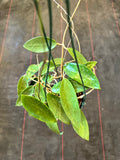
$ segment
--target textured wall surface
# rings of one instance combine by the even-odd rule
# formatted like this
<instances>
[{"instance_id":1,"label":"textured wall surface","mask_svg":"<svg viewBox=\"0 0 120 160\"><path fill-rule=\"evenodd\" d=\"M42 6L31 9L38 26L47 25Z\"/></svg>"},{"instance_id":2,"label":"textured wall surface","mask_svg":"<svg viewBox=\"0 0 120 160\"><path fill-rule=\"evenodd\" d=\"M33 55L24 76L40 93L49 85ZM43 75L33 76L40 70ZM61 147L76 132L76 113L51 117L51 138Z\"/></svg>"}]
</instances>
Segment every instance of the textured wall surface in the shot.
<instances>
[{"instance_id":1,"label":"textured wall surface","mask_svg":"<svg viewBox=\"0 0 120 160\"><path fill-rule=\"evenodd\" d=\"M114 2L110 0L82 0L82 1L74 17L75 30L81 43L82 52L87 59L88 60L92 60L92 54L94 49L95 58L98 62L97 67L97 75L100 81L101 87L102 88L99 93L100 98L100 102L102 123L105 154L105 158L103 158L103 152L101 136L101 130L99 116L99 109L97 91L92 92L87 98L86 102L87 104L83 109L88 121L90 129L90 141L88 142L80 138L73 130L71 126L64 126L64 160L116 160L120 159L120 116L120 28L120 0L114 0ZM26 51L22 46L24 42L31 38L32 34L34 17L34 6L32 0L26 0L22 1L18 0L0 0L0 160L21 160L21 149L24 114L24 109L20 107L15 107L15 103L17 98L17 83L20 76L25 73L26 70L30 63L30 52ZM62 160L62 138L49 130L45 124L31 117L26 114L24 137L23 153L22 160ZM60 19L60 10L53 2L53 38L60 42L61 42ZM49 36L48 15L47 6L44 0L41 0L42 14L47 34ZM34 36L39 35L39 25L36 17L34 32ZM61 49L58 47L53 50L54 57L60 56ZM71 1L71 13L72 13L78 0ZM32 55L32 63L36 63L36 58L34 52ZM87 6L89 11L89 19L91 27L91 33L89 29ZM39 59L41 60L44 58L40 54ZM68 42L70 36L67 36L66 41ZM76 49L78 49L76 41L75 40ZM90 46L93 41L93 48ZM8 13L10 10L10 16L8 17ZM90 32L92 35L92 41L91 40ZM9 8L11 2L11 11ZM113 10L113 3L115 5ZM63 24L63 30L65 25Z\"/></svg>"}]
</instances>

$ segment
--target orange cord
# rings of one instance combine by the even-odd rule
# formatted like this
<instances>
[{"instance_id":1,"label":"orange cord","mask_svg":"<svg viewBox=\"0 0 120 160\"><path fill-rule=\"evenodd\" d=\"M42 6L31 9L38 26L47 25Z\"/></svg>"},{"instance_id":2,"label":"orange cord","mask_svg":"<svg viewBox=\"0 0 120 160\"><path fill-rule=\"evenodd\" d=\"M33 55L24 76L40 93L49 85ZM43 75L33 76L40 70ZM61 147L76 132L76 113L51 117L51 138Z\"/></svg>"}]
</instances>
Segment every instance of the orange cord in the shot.
<instances>
[{"instance_id":1,"label":"orange cord","mask_svg":"<svg viewBox=\"0 0 120 160\"><path fill-rule=\"evenodd\" d=\"M11 0L8 14L7 21L4 34L3 40L2 47L0 55L0 62L1 64L3 53L4 47L6 35L8 27L9 19L12 5L13 0Z\"/></svg>"},{"instance_id":2,"label":"orange cord","mask_svg":"<svg viewBox=\"0 0 120 160\"><path fill-rule=\"evenodd\" d=\"M120 30L117 18L114 6L113 0L112 1L112 6L115 19L118 31L120 37Z\"/></svg>"}]
</instances>

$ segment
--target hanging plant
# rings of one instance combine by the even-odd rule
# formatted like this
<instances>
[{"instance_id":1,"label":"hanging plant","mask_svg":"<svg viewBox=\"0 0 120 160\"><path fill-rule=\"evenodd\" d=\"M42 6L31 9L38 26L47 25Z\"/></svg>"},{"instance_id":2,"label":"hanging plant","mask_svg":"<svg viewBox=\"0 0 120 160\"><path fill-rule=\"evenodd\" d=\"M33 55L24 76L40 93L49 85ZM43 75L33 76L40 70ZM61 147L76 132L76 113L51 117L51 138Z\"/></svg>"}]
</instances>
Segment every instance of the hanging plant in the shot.
<instances>
[{"instance_id":1,"label":"hanging plant","mask_svg":"<svg viewBox=\"0 0 120 160\"><path fill-rule=\"evenodd\" d=\"M73 16L69 17L69 2L70 1L66 0L67 14L67 22L62 15L62 19L66 21L67 25L63 35L63 43L61 44L56 42L52 37L52 19L51 4L50 0L48 0L50 25L50 37L46 37L46 35L42 20L38 3L36 0L34 2L38 15L43 36L34 37L26 42L23 46L26 49L32 52L36 53L37 60L37 64L33 64L28 67L25 74L21 76L18 82L17 90L18 94L18 98L16 102L16 106L23 106L29 115L43 122L53 131L58 134L64 134L59 131L58 124L57 125L58 120L68 125L72 125L73 128L78 135L84 139L89 140L89 128L88 123L84 114L82 111L82 107L85 103L85 96L95 89L100 89L100 85L98 80L95 74L95 68L97 61L87 61L85 57L80 53L80 46L79 51L75 50L73 39L72 37L73 33L77 36L75 33L71 24ZM62 48L61 58L53 58L51 50L59 45L63 46ZM69 30L71 41L72 48L68 47L65 47L65 42L64 42L67 29ZM64 55L64 50L66 50L68 54L70 54L73 60L68 62ZM44 61L39 62L38 54L44 54ZM47 52L49 52L48 56L48 60L46 60L46 56ZM80 45L79 41L78 43L79 47Z\"/></svg>"}]
</instances>

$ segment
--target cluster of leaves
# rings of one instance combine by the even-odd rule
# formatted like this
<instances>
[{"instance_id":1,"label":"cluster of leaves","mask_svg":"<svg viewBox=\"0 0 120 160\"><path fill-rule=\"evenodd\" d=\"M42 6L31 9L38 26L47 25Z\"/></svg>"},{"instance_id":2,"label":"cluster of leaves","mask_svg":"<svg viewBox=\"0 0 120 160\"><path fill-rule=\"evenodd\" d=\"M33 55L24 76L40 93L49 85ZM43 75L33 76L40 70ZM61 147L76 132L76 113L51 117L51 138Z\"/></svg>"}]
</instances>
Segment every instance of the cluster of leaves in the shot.
<instances>
[{"instance_id":1,"label":"cluster of leaves","mask_svg":"<svg viewBox=\"0 0 120 160\"><path fill-rule=\"evenodd\" d=\"M64 61L63 69L64 73L64 77L60 78L56 73L54 64L52 60L50 62L49 73L46 88L45 87L46 76L47 70L48 62L44 63L43 61L38 64L33 64L28 67L25 74L21 76L18 82L17 93L18 91L18 98L16 102L16 106L23 106L29 115L43 122L53 131L58 134L64 134L60 133L57 122L59 120L66 124L71 124L76 133L81 137L89 141L89 128L88 123L84 114L79 106L77 94L84 91L81 80L79 76L78 69L76 63L66 62ZM76 50L76 55L78 60L79 66L84 83L85 87L85 91L91 88L96 89L100 89L99 81L93 72L93 69L97 62L95 61L88 62L82 54ZM28 50L37 53L41 53L49 51L45 42L44 37L36 37L31 39L24 44L24 48ZM61 58L55 58L54 61L57 68L61 65ZM74 60L73 48L67 48L68 52ZM57 44L55 40L52 40L52 45L51 49L55 48ZM49 43L49 38L47 38L47 39Z\"/></svg>"}]
</instances>

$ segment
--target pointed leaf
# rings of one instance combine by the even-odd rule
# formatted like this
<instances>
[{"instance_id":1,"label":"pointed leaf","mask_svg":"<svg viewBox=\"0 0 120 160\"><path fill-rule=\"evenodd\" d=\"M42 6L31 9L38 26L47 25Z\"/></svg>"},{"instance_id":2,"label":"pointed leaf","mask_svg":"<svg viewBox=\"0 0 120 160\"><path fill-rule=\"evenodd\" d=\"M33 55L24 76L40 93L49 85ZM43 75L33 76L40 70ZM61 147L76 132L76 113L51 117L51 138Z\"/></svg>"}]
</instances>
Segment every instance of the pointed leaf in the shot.
<instances>
[{"instance_id":1,"label":"pointed leaf","mask_svg":"<svg viewBox=\"0 0 120 160\"><path fill-rule=\"evenodd\" d=\"M77 57L78 63L83 64L87 63L87 61L83 55L79 52L76 50L75 51ZM74 53L73 52L73 48L68 48L68 51L70 55L71 55L74 60L75 60Z\"/></svg>"},{"instance_id":2,"label":"pointed leaf","mask_svg":"<svg viewBox=\"0 0 120 160\"><path fill-rule=\"evenodd\" d=\"M72 85L68 79L64 78L62 81L60 91L60 97L62 105L63 108L66 114L71 121L76 127L80 125L81 117L79 110L78 100L77 99L75 91Z\"/></svg>"},{"instance_id":3,"label":"pointed leaf","mask_svg":"<svg viewBox=\"0 0 120 160\"><path fill-rule=\"evenodd\" d=\"M61 104L60 99L59 97L50 93L48 93L47 96L47 101L50 109L56 118L57 118L63 122L67 124L70 124L70 121L66 115L63 109Z\"/></svg>"},{"instance_id":4,"label":"pointed leaf","mask_svg":"<svg viewBox=\"0 0 120 160\"><path fill-rule=\"evenodd\" d=\"M48 52L49 50L46 44L45 38L40 36L36 37L35 37L27 41L23 46L24 48L32 52L39 53ZM53 38L52 40L52 44L51 49L55 48L57 44L55 40ZM48 42L49 45L50 42L50 38L47 38Z\"/></svg>"},{"instance_id":5,"label":"pointed leaf","mask_svg":"<svg viewBox=\"0 0 120 160\"><path fill-rule=\"evenodd\" d=\"M39 83L37 83L35 87L35 97L39 99L38 95L39 93L40 98L43 103L45 102L45 93L43 88L40 84L40 91L39 88Z\"/></svg>"},{"instance_id":6,"label":"pointed leaf","mask_svg":"<svg viewBox=\"0 0 120 160\"><path fill-rule=\"evenodd\" d=\"M24 95L20 96L22 97L22 102L23 106L30 115L31 116L41 121L46 122L56 122L56 120L53 114L47 106L43 103L37 99L31 96Z\"/></svg>"},{"instance_id":7,"label":"pointed leaf","mask_svg":"<svg viewBox=\"0 0 120 160\"><path fill-rule=\"evenodd\" d=\"M83 80L85 86L90 88L99 89L100 89L100 85L98 80L97 78L91 70L84 65L83 64L79 64L79 66ZM64 70L67 75L74 80L81 84L82 84L78 71L76 63L69 63L64 65Z\"/></svg>"},{"instance_id":8,"label":"pointed leaf","mask_svg":"<svg viewBox=\"0 0 120 160\"><path fill-rule=\"evenodd\" d=\"M20 94L17 99L16 104L16 106L22 106L21 98L21 94Z\"/></svg>"},{"instance_id":9,"label":"pointed leaf","mask_svg":"<svg viewBox=\"0 0 120 160\"><path fill-rule=\"evenodd\" d=\"M84 65L90 69L93 69L93 66L94 68L97 63L97 61L91 61L89 62L88 62Z\"/></svg>"},{"instance_id":10,"label":"pointed leaf","mask_svg":"<svg viewBox=\"0 0 120 160\"><path fill-rule=\"evenodd\" d=\"M32 97L33 93L33 89L34 90L33 86L28 86L30 87L25 88L18 97L18 98L16 102L16 106L22 106L21 96L22 94L25 95L31 95Z\"/></svg>"},{"instance_id":11,"label":"pointed leaf","mask_svg":"<svg viewBox=\"0 0 120 160\"><path fill-rule=\"evenodd\" d=\"M80 109L81 115L81 120L80 127L78 128L73 125L73 127L75 131L78 135L84 139L89 141L89 128L88 123L84 114Z\"/></svg>"},{"instance_id":12,"label":"pointed leaf","mask_svg":"<svg viewBox=\"0 0 120 160\"><path fill-rule=\"evenodd\" d=\"M18 95L20 95L23 90L28 86L26 77L25 76L24 74L23 76L21 76L18 82L17 91Z\"/></svg>"},{"instance_id":13,"label":"pointed leaf","mask_svg":"<svg viewBox=\"0 0 120 160\"><path fill-rule=\"evenodd\" d=\"M63 133L60 133L57 123L56 123L49 122L45 124L54 132L60 135Z\"/></svg>"}]
</instances>

